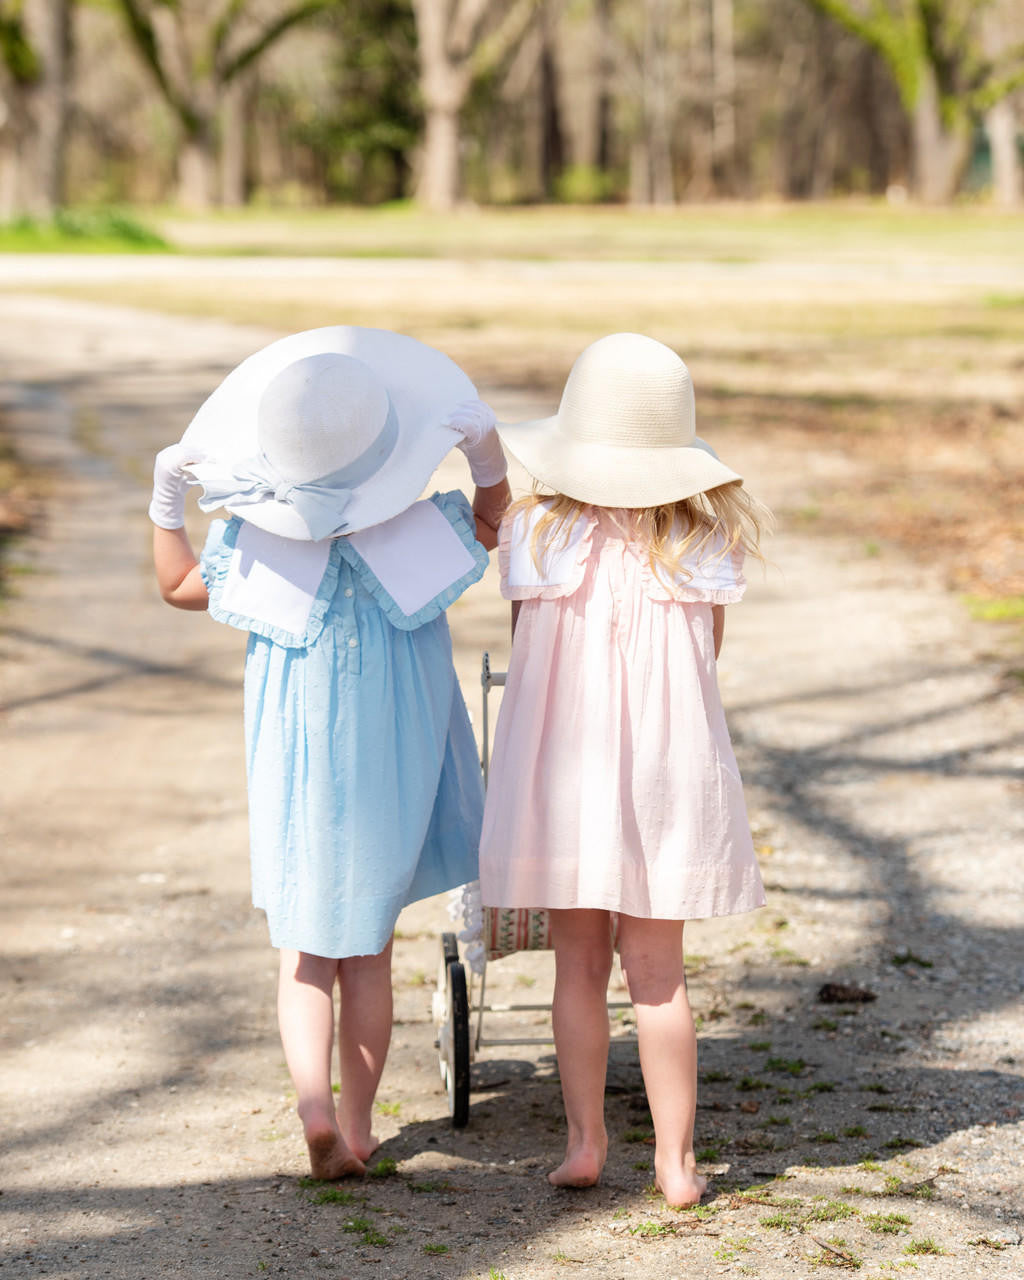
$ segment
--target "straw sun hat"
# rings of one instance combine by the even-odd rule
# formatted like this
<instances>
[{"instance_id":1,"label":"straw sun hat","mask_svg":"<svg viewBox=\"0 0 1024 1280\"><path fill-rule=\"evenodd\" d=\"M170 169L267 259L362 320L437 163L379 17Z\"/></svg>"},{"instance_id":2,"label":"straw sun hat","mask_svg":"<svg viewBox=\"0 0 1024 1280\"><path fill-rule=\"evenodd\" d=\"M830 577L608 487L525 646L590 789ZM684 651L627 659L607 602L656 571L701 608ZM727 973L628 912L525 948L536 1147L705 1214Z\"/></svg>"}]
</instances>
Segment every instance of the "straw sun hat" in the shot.
<instances>
[{"instance_id":1,"label":"straw sun hat","mask_svg":"<svg viewBox=\"0 0 1024 1280\"><path fill-rule=\"evenodd\" d=\"M199 458L185 470L204 489L198 505L206 512L223 507L261 529L291 539L306 541L356 532L391 519L415 503L442 458L465 437L455 425L457 407L476 399L477 391L468 376L444 354L414 339L390 331L350 326L330 326L294 334L270 344L239 364L200 407L180 442Z\"/></svg>"},{"instance_id":2,"label":"straw sun hat","mask_svg":"<svg viewBox=\"0 0 1024 1280\"><path fill-rule=\"evenodd\" d=\"M593 342L577 358L569 374L556 415L542 419L497 426L502 443L542 485L579 501L607 507L641 508L670 503L742 478L718 460L711 448L695 434L695 408L693 388L688 368L675 352L653 339L634 333L616 333Z\"/></svg>"}]
</instances>

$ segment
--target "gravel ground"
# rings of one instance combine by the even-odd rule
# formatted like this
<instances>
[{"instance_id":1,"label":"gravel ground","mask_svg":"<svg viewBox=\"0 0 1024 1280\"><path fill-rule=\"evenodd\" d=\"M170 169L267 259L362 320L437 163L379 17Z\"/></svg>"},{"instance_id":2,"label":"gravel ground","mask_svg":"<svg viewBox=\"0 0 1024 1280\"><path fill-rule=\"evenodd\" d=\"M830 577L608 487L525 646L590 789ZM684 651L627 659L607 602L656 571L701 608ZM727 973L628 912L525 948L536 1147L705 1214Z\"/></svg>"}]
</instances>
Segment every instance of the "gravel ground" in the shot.
<instances>
[{"instance_id":1,"label":"gravel ground","mask_svg":"<svg viewBox=\"0 0 1024 1280\"><path fill-rule=\"evenodd\" d=\"M16 374L0 385L0 410L47 481L44 520L15 553L16 595L0 612L3 1038L0 1176L0 1276L87 1280L102 1276L489 1277L748 1275L778 1280L833 1267L879 1276L1021 1276L1024 1139L1022 890L1024 701L990 630L969 620L935 573L888 552L785 527L771 544L771 568L730 615L721 675L770 899L755 915L688 927L691 997L701 1023L700 1158L713 1183L699 1211L671 1212L651 1190L650 1124L627 1016L617 1017L607 1099L611 1153L600 1188L556 1193L543 1179L564 1142L556 1068L550 1044L490 1046L474 1064L470 1126L453 1132L439 1083L430 1007L447 904L434 899L404 913L395 950L397 1024L379 1101L382 1164L363 1183L310 1185L274 1020L274 956L248 899L240 709L241 636L162 606L150 579L145 504L150 460L227 368L274 334L85 304L0 296L0 344ZM825 454L774 449L745 435L715 441L768 502L790 507L850 464ZM474 711L481 649L503 665L507 626L492 573L450 613L461 679ZM492 965L487 988L494 1000L543 1004L550 998L551 955L532 952ZM491 1014L488 1035L547 1037L547 1012ZM486 389L503 417L549 407L527 393Z\"/></svg>"}]
</instances>

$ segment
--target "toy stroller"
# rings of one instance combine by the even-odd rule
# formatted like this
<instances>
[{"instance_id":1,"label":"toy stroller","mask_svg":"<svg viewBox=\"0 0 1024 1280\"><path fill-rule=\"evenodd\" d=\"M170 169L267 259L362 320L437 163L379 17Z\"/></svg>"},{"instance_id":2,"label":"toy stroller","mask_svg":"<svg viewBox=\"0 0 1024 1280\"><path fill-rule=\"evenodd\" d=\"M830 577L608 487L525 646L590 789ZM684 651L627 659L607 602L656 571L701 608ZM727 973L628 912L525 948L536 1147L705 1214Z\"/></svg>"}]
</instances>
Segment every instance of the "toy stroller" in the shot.
<instances>
[{"instance_id":1,"label":"toy stroller","mask_svg":"<svg viewBox=\"0 0 1024 1280\"><path fill-rule=\"evenodd\" d=\"M551 950L549 914L545 909L480 907L478 884L464 886L450 907L468 922L462 937L467 941L464 964L459 955L459 938L454 931L442 933L438 979L432 1003L441 1078L447 1092L449 1112L453 1128L465 1127L469 1118L470 1065L480 1048L501 1045L553 1044L552 1035L536 1037L483 1037L483 1014L550 1011L550 1004L485 1004L487 963L520 951ZM506 673L491 671L488 652L482 655L482 764L485 786L488 778L490 730L488 704L490 689L505 686ZM609 1012L632 1008L628 1001L608 1003ZM475 1031L471 1036L470 1019L476 1017Z\"/></svg>"}]
</instances>

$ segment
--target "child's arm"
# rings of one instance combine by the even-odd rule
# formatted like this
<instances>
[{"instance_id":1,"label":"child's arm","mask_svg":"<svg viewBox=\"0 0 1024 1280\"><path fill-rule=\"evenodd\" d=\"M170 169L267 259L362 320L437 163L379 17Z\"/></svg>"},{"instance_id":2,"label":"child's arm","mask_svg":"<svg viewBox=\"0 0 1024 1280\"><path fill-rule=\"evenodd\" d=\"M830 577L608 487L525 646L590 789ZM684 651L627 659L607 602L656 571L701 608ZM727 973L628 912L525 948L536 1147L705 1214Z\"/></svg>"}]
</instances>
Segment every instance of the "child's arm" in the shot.
<instances>
[{"instance_id":1,"label":"child's arm","mask_svg":"<svg viewBox=\"0 0 1024 1280\"><path fill-rule=\"evenodd\" d=\"M165 529L158 526L154 528L153 551L155 573L162 597L168 603L175 607L187 610L207 610L209 601L208 590L202 578L199 566L184 528Z\"/></svg>"},{"instance_id":2,"label":"child's arm","mask_svg":"<svg viewBox=\"0 0 1024 1280\"><path fill-rule=\"evenodd\" d=\"M714 649L716 660L719 656L722 644L724 632L725 607L722 605L712 605L713 630Z\"/></svg>"},{"instance_id":3,"label":"child's arm","mask_svg":"<svg viewBox=\"0 0 1024 1280\"><path fill-rule=\"evenodd\" d=\"M195 454L176 444L161 451L155 460L153 494L148 514L154 525L153 555L156 577L163 599L173 606L188 610L205 610L208 606L208 591L202 579L198 563L184 528L185 497L189 484L182 468L188 462L198 460Z\"/></svg>"},{"instance_id":4,"label":"child's arm","mask_svg":"<svg viewBox=\"0 0 1024 1280\"><path fill-rule=\"evenodd\" d=\"M475 490L472 507L475 519L477 540L489 551L494 549L498 542L498 528L505 510L510 502L511 494L507 480L503 478L498 483L486 486L478 486Z\"/></svg>"},{"instance_id":5,"label":"child's arm","mask_svg":"<svg viewBox=\"0 0 1024 1280\"><path fill-rule=\"evenodd\" d=\"M507 464L495 427L495 416L491 407L481 400L472 400L457 406L450 416L449 424L464 435L458 447L467 458L472 478L476 486L472 507L474 513L477 539L489 551L497 547L497 530L511 497L506 477Z\"/></svg>"}]
</instances>

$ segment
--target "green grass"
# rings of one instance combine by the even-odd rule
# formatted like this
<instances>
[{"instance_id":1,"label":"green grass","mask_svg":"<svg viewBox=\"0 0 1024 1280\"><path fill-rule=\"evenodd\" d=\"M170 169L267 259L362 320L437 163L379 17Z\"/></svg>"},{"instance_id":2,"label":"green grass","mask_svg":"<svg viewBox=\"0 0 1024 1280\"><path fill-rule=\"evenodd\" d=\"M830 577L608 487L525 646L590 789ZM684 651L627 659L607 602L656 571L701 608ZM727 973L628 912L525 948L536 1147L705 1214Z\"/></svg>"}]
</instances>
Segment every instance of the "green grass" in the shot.
<instances>
[{"instance_id":1,"label":"green grass","mask_svg":"<svg viewBox=\"0 0 1024 1280\"><path fill-rule=\"evenodd\" d=\"M353 1193L334 1186L321 1186L313 1196L313 1203L318 1204L343 1204L347 1205L356 1202L358 1198Z\"/></svg>"},{"instance_id":2,"label":"green grass","mask_svg":"<svg viewBox=\"0 0 1024 1280\"><path fill-rule=\"evenodd\" d=\"M911 1255L941 1255L945 1251L931 1238L924 1238L924 1239L912 1241L904 1247L904 1253Z\"/></svg>"},{"instance_id":3,"label":"green grass","mask_svg":"<svg viewBox=\"0 0 1024 1280\"><path fill-rule=\"evenodd\" d=\"M163 237L133 214L113 209L72 209L58 211L51 220L24 218L0 225L0 253L140 253L169 252L171 247Z\"/></svg>"},{"instance_id":4,"label":"green grass","mask_svg":"<svg viewBox=\"0 0 1024 1280\"><path fill-rule=\"evenodd\" d=\"M424 1254L437 1255L448 1254L450 1251L448 1245L433 1243L427 1243L422 1246Z\"/></svg>"},{"instance_id":5,"label":"green grass","mask_svg":"<svg viewBox=\"0 0 1024 1280\"><path fill-rule=\"evenodd\" d=\"M811 1210L806 1220L808 1222L824 1222L844 1220L856 1216L857 1212L855 1208L842 1201L832 1200L827 1200L823 1203L818 1205Z\"/></svg>"},{"instance_id":6,"label":"green grass","mask_svg":"<svg viewBox=\"0 0 1024 1280\"><path fill-rule=\"evenodd\" d=\"M864 1222L872 1232L880 1234L899 1234L907 1227L911 1225L911 1220L907 1215L896 1213L869 1213L864 1216Z\"/></svg>"},{"instance_id":7,"label":"green grass","mask_svg":"<svg viewBox=\"0 0 1024 1280\"><path fill-rule=\"evenodd\" d=\"M995 622L1016 621L1024 619L1024 596L1010 596L990 599L969 595L964 598L964 602L972 618L982 621Z\"/></svg>"},{"instance_id":8,"label":"green grass","mask_svg":"<svg viewBox=\"0 0 1024 1280\"><path fill-rule=\"evenodd\" d=\"M780 1229L787 1230L795 1228L798 1224L797 1220L789 1213L783 1211L779 1211L774 1213L764 1216L759 1219L760 1224L766 1228L771 1229Z\"/></svg>"}]
</instances>

